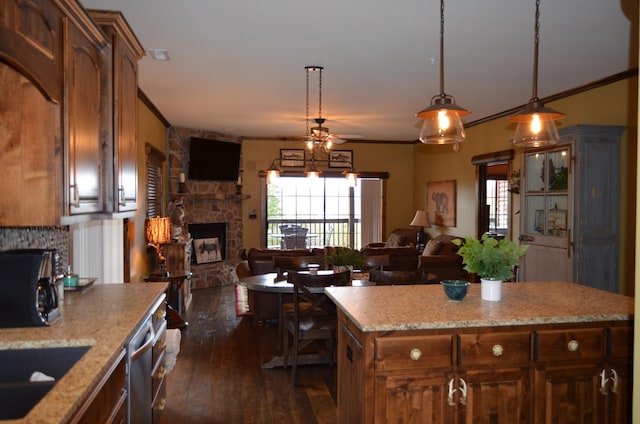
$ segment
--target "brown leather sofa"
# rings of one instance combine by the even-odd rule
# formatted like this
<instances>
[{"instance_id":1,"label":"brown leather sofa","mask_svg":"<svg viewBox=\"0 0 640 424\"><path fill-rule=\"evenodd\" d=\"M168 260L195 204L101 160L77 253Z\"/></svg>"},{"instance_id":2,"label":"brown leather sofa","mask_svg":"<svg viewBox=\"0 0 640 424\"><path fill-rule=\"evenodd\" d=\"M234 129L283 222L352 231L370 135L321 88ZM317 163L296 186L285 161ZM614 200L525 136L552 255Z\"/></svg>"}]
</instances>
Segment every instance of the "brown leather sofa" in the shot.
<instances>
[{"instance_id":1,"label":"brown leather sofa","mask_svg":"<svg viewBox=\"0 0 640 424\"><path fill-rule=\"evenodd\" d=\"M384 267L386 270L411 271L417 269L419 251L415 248L417 230L409 228L396 228L390 235L386 242L376 242L367 244L365 248L361 249L361 253L365 256L370 256L389 255L389 265Z\"/></svg>"},{"instance_id":2,"label":"brown leather sofa","mask_svg":"<svg viewBox=\"0 0 640 424\"><path fill-rule=\"evenodd\" d=\"M438 243L437 249L432 254L419 256L419 266L423 271L424 275L430 274L435 275L435 281L439 281L451 279L469 279L469 275L463 268L462 257L456 253L460 247L452 243L452 240L463 238L455 236L442 234L433 238L431 243ZM429 247L427 245L426 251Z\"/></svg>"}]
</instances>

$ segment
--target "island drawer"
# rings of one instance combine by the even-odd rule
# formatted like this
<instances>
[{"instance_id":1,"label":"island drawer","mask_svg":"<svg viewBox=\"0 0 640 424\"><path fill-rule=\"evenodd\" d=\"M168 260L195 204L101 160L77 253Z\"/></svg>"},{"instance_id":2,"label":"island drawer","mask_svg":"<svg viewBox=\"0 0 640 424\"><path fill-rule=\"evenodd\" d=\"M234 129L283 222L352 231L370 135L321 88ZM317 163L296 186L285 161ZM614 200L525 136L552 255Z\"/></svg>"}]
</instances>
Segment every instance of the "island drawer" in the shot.
<instances>
[{"instance_id":1,"label":"island drawer","mask_svg":"<svg viewBox=\"0 0 640 424\"><path fill-rule=\"evenodd\" d=\"M458 335L458 365L495 365L524 364L532 360L531 347L531 332L525 331L523 332L464 334Z\"/></svg>"},{"instance_id":2,"label":"island drawer","mask_svg":"<svg viewBox=\"0 0 640 424\"><path fill-rule=\"evenodd\" d=\"M432 335L428 336L393 336L376 338L375 343L375 370L381 370L416 369L425 368L448 367L452 367L452 347L453 335Z\"/></svg>"},{"instance_id":3,"label":"island drawer","mask_svg":"<svg viewBox=\"0 0 640 424\"><path fill-rule=\"evenodd\" d=\"M534 352L535 360L540 361L586 360L602 360L604 357L605 345L604 330L601 328L594 328L590 329L556 330L535 331L535 343Z\"/></svg>"}]
</instances>

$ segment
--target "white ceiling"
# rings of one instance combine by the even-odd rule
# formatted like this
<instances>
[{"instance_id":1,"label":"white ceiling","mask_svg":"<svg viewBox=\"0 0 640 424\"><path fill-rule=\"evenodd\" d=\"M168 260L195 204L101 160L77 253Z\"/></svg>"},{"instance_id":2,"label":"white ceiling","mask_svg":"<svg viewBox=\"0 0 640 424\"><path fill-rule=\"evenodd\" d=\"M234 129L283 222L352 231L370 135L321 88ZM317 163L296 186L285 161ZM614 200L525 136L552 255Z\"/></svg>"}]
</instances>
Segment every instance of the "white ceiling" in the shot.
<instances>
[{"instance_id":1,"label":"white ceiling","mask_svg":"<svg viewBox=\"0 0 640 424\"><path fill-rule=\"evenodd\" d=\"M439 36L440 2L436 0L322 0L79 0L88 9L121 10L144 47L167 49L172 60L168 62L155 61L148 55L140 61L140 87L172 125L250 137L304 136L306 129L305 65L323 65L323 115L331 132L357 134L371 140L416 140L421 122L413 115L428 105L432 96L439 93ZM535 0L449 0L445 6L445 92L455 97L457 103L471 111L466 123L526 104L532 93ZM538 97L542 98L637 66L638 0L546 0L541 2ZM311 118L317 116L317 77L311 76Z\"/></svg>"}]
</instances>

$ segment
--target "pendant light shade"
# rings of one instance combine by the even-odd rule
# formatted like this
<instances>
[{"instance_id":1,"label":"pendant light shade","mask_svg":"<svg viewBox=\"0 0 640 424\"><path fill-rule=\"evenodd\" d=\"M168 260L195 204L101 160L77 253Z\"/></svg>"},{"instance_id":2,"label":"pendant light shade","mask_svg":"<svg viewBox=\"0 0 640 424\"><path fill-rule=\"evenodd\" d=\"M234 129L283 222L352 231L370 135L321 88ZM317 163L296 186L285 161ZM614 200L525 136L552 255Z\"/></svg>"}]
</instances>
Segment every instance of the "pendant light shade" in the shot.
<instances>
[{"instance_id":1,"label":"pendant light shade","mask_svg":"<svg viewBox=\"0 0 640 424\"><path fill-rule=\"evenodd\" d=\"M416 116L423 119L423 123L419 137L421 142L427 144L451 144L463 142L465 138L465 132L461 118L470 114L469 111L455 104L455 100L452 96L445 94L444 89L444 0L441 0L440 33L440 94L432 97L430 106L417 113Z\"/></svg>"},{"instance_id":2,"label":"pendant light shade","mask_svg":"<svg viewBox=\"0 0 640 424\"><path fill-rule=\"evenodd\" d=\"M541 147L556 144L559 139L557 128L554 121L563 117L564 114L553 109L544 106L537 96L539 34L540 0L536 0L535 26L534 37L534 53L532 97L525 108L509 119L517 124L513 139L513 144L524 147Z\"/></svg>"}]
</instances>

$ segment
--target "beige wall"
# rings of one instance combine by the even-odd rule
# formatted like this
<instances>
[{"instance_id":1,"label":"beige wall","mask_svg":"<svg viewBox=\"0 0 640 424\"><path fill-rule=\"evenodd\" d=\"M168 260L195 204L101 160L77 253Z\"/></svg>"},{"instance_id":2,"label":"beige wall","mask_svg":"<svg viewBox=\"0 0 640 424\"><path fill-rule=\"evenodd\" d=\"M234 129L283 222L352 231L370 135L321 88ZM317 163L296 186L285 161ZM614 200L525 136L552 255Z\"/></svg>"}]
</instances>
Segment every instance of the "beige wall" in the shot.
<instances>
[{"instance_id":1,"label":"beige wall","mask_svg":"<svg viewBox=\"0 0 640 424\"><path fill-rule=\"evenodd\" d=\"M635 218L635 185L637 138L637 101L638 81L636 77L587 91L546 105L565 113L565 117L559 123L560 128L580 124L622 125L628 128L623 137L621 156L621 195L620 215L621 231L619 277L621 291L627 294L633 294L634 250ZM512 146L510 139L515 127L506 118L502 118L466 129L467 137L456 154L450 146L438 146L416 145L414 155L414 208L425 208L426 182L455 179L457 183L457 227L433 227L428 230L432 236L442 232L458 235L475 235L477 206L476 171L471 162L472 156L515 148L514 169L519 169L522 149ZM512 214L512 239L518 236L519 215ZM518 195L512 195L512 211L518 211L520 199Z\"/></svg>"},{"instance_id":2,"label":"beige wall","mask_svg":"<svg viewBox=\"0 0 640 424\"><path fill-rule=\"evenodd\" d=\"M140 99L138 105L138 187L139 205L135 216L129 220L129 227L131 276L130 282L142 282L142 276L151 271L146 256L146 249L147 243L145 238L144 229L147 207L147 185L145 144L148 143L166 154L167 150L167 130L164 125ZM168 193L167 180L166 177L163 190L165 194L164 208L166 208L166 193ZM165 176L166 174L166 161L165 163Z\"/></svg>"},{"instance_id":3,"label":"beige wall","mask_svg":"<svg viewBox=\"0 0 640 424\"><path fill-rule=\"evenodd\" d=\"M386 218L386 234L398 227L408 227L414 215L412 183L413 179L413 145L370 144L351 142L340 145L339 149L353 150L355 171L388 172L390 176L386 183L387 195ZM263 217L263 211L261 207L259 171L268 169L273 159L278 158L281 148L304 148L304 144L290 141L286 142L276 142L260 140L244 140L242 157L243 181L243 193L252 196L243 205L244 248L259 247L262 243L260 231L260 221ZM257 219L249 220L248 215L254 209L257 213Z\"/></svg>"}]
</instances>

